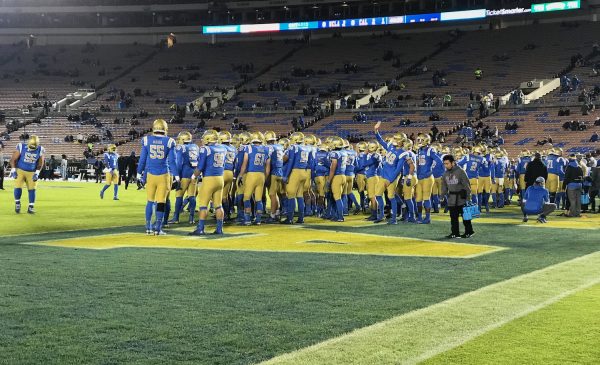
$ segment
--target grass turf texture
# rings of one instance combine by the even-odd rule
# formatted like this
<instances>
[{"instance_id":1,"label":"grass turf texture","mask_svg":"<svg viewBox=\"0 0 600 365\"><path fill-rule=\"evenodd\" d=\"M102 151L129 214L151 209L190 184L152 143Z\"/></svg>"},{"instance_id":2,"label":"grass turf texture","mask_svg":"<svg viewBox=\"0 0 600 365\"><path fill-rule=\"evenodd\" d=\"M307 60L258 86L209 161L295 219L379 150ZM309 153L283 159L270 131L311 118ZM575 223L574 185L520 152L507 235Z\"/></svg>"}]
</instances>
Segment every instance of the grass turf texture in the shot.
<instances>
[{"instance_id":1,"label":"grass turf texture","mask_svg":"<svg viewBox=\"0 0 600 365\"><path fill-rule=\"evenodd\" d=\"M41 182L38 194L37 216L16 215L12 211L12 193L1 191L0 233L23 235L0 237L0 327L0 360L9 363L163 363L171 361L194 363L246 364L268 359L416 309L423 308L484 286L600 250L600 231L521 226L518 212L512 208L493 215L512 222L475 224L477 242L511 249L466 260L442 258L366 256L321 254L152 249L85 250L23 245L18 243L106 234L119 234L142 230L145 192L120 190L121 201L99 200L98 193L101 185L50 183ZM345 226L310 226L315 229L439 240L449 231L446 218L429 226L401 225L393 227L382 225L353 228ZM565 219L550 216L550 221L570 222Z\"/></svg>"},{"instance_id":2,"label":"grass turf texture","mask_svg":"<svg viewBox=\"0 0 600 365\"><path fill-rule=\"evenodd\" d=\"M463 345L429 360L424 363L429 365L454 363L469 364L564 364L568 363L585 364L598 364L600 357L600 347L598 343L600 336L600 285L596 285L565 298L547 307L509 323L495 330L489 332Z\"/></svg>"}]
</instances>

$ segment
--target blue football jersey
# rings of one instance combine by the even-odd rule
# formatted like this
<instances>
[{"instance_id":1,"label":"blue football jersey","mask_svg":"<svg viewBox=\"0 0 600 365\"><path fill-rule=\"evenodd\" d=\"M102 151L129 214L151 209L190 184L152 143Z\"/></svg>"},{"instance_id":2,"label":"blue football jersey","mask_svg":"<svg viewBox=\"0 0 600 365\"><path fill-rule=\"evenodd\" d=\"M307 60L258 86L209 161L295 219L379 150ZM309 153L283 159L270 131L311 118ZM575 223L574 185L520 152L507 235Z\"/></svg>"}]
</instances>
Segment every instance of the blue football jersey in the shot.
<instances>
[{"instance_id":1,"label":"blue football jersey","mask_svg":"<svg viewBox=\"0 0 600 365\"><path fill-rule=\"evenodd\" d=\"M224 145L220 144L210 145L204 146L200 149L199 154L198 165L198 169L202 174L204 176L223 176L226 156L227 150Z\"/></svg>"},{"instance_id":2,"label":"blue football jersey","mask_svg":"<svg viewBox=\"0 0 600 365\"><path fill-rule=\"evenodd\" d=\"M28 172L33 172L37 170L38 162L43 157L44 153L44 149L42 146L38 146L35 150L29 150L26 143L20 143L15 147L19 153L19 158L17 162L17 168Z\"/></svg>"},{"instance_id":3,"label":"blue football jersey","mask_svg":"<svg viewBox=\"0 0 600 365\"><path fill-rule=\"evenodd\" d=\"M153 175L161 175L169 173L178 176L175 153L175 149L176 145L175 140L167 136L157 135L150 135L142 138L142 147L140 159L137 172L140 174L145 171Z\"/></svg>"},{"instance_id":4,"label":"blue football jersey","mask_svg":"<svg viewBox=\"0 0 600 365\"><path fill-rule=\"evenodd\" d=\"M269 161L270 155L270 148L266 146L262 145L249 145L246 149L245 153L248 158L247 172L265 172L266 164L271 162Z\"/></svg>"}]
</instances>

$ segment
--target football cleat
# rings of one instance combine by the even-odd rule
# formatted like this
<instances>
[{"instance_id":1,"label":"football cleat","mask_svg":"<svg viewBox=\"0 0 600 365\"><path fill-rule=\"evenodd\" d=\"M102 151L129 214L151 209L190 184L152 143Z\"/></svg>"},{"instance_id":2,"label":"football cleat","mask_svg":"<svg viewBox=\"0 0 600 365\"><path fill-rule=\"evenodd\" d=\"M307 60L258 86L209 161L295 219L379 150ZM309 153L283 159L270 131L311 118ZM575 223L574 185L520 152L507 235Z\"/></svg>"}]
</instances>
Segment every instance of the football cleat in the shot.
<instances>
[{"instance_id":1,"label":"football cleat","mask_svg":"<svg viewBox=\"0 0 600 365\"><path fill-rule=\"evenodd\" d=\"M149 229L146 229L146 234L149 235L153 235L153 230Z\"/></svg>"},{"instance_id":2,"label":"football cleat","mask_svg":"<svg viewBox=\"0 0 600 365\"><path fill-rule=\"evenodd\" d=\"M167 233L165 233L165 232L161 230L162 231L154 231L154 236L160 236L167 235Z\"/></svg>"},{"instance_id":3,"label":"football cleat","mask_svg":"<svg viewBox=\"0 0 600 365\"><path fill-rule=\"evenodd\" d=\"M420 224L429 224L431 223L430 219L426 218L427 219L424 219L418 222Z\"/></svg>"},{"instance_id":4,"label":"football cleat","mask_svg":"<svg viewBox=\"0 0 600 365\"><path fill-rule=\"evenodd\" d=\"M466 233L460 236L462 238L469 238L473 236L475 234L473 233Z\"/></svg>"},{"instance_id":5,"label":"football cleat","mask_svg":"<svg viewBox=\"0 0 600 365\"><path fill-rule=\"evenodd\" d=\"M462 237L454 234L450 234L444 237L447 239L455 239L460 238Z\"/></svg>"},{"instance_id":6,"label":"football cleat","mask_svg":"<svg viewBox=\"0 0 600 365\"><path fill-rule=\"evenodd\" d=\"M35 214L35 211L33 206L29 206L27 212L29 214Z\"/></svg>"},{"instance_id":7,"label":"football cleat","mask_svg":"<svg viewBox=\"0 0 600 365\"><path fill-rule=\"evenodd\" d=\"M199 230L197 229L192 232L188 233L189 236L204 236L205 234L204 230Z\"/></svg>"},{"instance_id":8,"label":"football cleat","mask_svg":"<svg viewBox=\"0 0 600 365\"><path fill-rule=\"evenodd\" d=\"M522 221L525 223L528 222L528 218L529 217L525 216Z\"/></svg>"},{"instance_id":9,"label":"football cleat","mask_svg":"<svg viewBox=\"0 0 600 365\"><path fill-rule=\"evenodd\" d=\"M172 219L168 221L168 224L178 224L180 223L179 220L173 219Z\"/></svg>"},{"instance_id":10,"label":"football cleat","mask_svg":"<svg viewBox=\"0 0 600 365\"><path fill-rule=\"evenodd\" d=\"M101 191L100 194L100 198L103 199L104 199L104 191Z\"/></svg>"},{"instance_id":11,"label":"football cleat","mask_svg":"<svg viewBox=\"0 0 600 365\"><path fill-rule=\"evenodd\" d=\"M21 204L20 202L16 202L15 205L15 211L17 214L20 213L21 208Z\"/></svg>"},{"instance_id":12,"label":"football cleat","mask_svg":"<svg viewBox=\"0 0 600 365\"><path fill-rule=\"evenodd\" d=\"M398 224L397 220L390 220L386 223L389 225L396 225Z\"/></svg>"},{"instance_id":13,"label":"football cleat","mask_svg":"<svg viewBox=\"0 0 600 365\"><path fill-rule=\"evenodd\" d=\"M119 199L116 195L113 199L113 200L118 201Z\"/></svg>"},{"instance_id":14,"label":"football cleat","mask_svg":"<svg viewBox=\"0 0 600 365\"><path fill-rule=\"evenodd\" d=\"M221 230L215 230L213 233L213 234L218 235L222 235L225 233Z\"/></svg>"},{"instance_id":15,"label":"football cleat","mask_svg":"<svg viewBox=\"0 0 600 365\"><path fill-rule=\"evenodd\" d=\"M285 219L285 220L280 223L282 224L292 225L294 224L293 220Z\"/></svg>"},{"instance_id":16,"label":"football cleat","mask_svg":"<svg viewBox=\"0 0 600 365\"><path fill-rule=\"evenodd\" d=\"M303 224L305 223L303 219L297 219L295 222L295 224Z\"/></svg>"}]
</instances>

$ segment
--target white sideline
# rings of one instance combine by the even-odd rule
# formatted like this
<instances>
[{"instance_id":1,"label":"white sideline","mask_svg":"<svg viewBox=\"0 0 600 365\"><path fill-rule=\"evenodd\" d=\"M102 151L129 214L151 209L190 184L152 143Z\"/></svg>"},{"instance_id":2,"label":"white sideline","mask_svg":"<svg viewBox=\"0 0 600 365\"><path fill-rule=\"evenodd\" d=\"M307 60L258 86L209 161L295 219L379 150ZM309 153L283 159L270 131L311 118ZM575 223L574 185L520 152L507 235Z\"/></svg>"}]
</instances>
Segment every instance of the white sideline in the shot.
<instances>
[{"instance_id":1,"label":"white sideline","mask_svg":"<svg viewBox=\"0 0 600 365\"><path fill-rule=\"evenodd\" d=\"M262 364L415 364L460 345L480 335L520 317L545 307L567 296L596 284L600 283L600 251L478 289L430 306L383 321L290 353L280 355Z\"/></svg>"}]
</instances>

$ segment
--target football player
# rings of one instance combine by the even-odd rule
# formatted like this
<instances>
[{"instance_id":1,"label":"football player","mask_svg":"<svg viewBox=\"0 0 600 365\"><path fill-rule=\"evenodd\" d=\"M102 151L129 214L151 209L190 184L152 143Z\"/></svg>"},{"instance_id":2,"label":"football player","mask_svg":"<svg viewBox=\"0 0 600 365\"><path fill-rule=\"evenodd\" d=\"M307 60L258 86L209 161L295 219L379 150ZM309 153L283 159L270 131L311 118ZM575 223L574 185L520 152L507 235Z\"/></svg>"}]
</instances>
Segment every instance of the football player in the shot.
<instances>
[{"instance_id":1,"label":"football player","mask_svg":"<svg viewBox=\"0 0 600 365\"><path fill-rule=\"evenodd\" d=\"M212 202L215 210L216 218L216 230L212 233L217 234L223 234L224 212L222 208L224 182L223 175L227 150L223 145L219 144L219 133L214 130L208 130L202 135L203 146L199 149L198 166L194 173L197 177L202 175L202 183L199 188L198 196L199 214L199 218L197 226L195 230L188 235L199 236L205 235L205 221L207 217L209 204Z\"/></svg>"},{"instance_id":2,"label":"football player","mask_svg":"<svg viewBox=\"0 0 600 365\"><path fill-rule=\"evenodd\" d=\"M104 168L105 176L105 184L100 193L100 198L103 199L105 191L110 188L110 186L114 184L114 193L113 200L118 200L119 177L118 162L119 155L117 153L117 149L116 145L112 144L107 147L107 152L104 153L103 157L105 169Z\"/></svg>"},{"instance_id":3,"label":"football player","mask_svg":"<svg viewBox=\"0 0 600 365\"><path fill-rule=\"evenodd\" d=\"M418 223L415 211L415 203L414 199L415 195L415 185L419 183L415 173L416 167L416 155L413 151L413 142L409 139L405 139L403 146L405 152L405 156L401 170L403 178L402 191L403 198L407 208L406 216L406 222L411 223Z\"/></svg>"},{"instance_id":4,"label":"football player","mask_svg":"<svg viewBox=\"0 0 600 365\"><path fill-rule=\"evenodd\" d=\"M180 214L183 209L184 201L184 195L187 194L190 214L188 220L189 224L195 224L194 219L196 204L196 178L193 173L197 167L198 163L199 147L195 144L191 142L193 138L191 133L187 131L181 131L178 136L182 144L177 149L176 157L177 171L181 179L181 186L176 192L175 212L173 218L169 223L178 224Z\"/></svg>"},{"instance_id":5,"label":"football player","mask_svg":"<svg viewBox=\"0 0 600 365\"><path fill-rule=\"evenodd\" d=\"M495 208L503 208L504 204L505 175L506 175L508 167L508 162L502 150L497 150L495 153L495 160L493 161L492 168L491 173L492 171L492 194L493 204Z\"/></svg>"},{"instance_id":6,"label":"football player","mask_svg":"<svg viewBox=\"0 0 600 365\"><path fill-rule=\"evenodd\" d=\"M346 181L346 176L345 171L347 166L346 163L346 155L342 150L344 147L344 141L339 137L334 137L332 140L332 150L329 155L330 164L329 171L329 175L327 179L327 187L330 188L335 204L335 213L333 216L332 220L338 222L344 222L344 210L343 197Z\"/></svg>"},{"instance_id":7,"label":"football player","mask_svg":"<svg viewBox=\"0 0 600 365\"><path fill-rule=\"evenodd\" d=\"M147 196L146 215L146 234L162 235L166 233L161 229L164 223L165 209L167 197L171 187L171 173L177 183L181 180L177 172L175 152L176 141L167 136L168 130L167 122L162 119L158 119L153 122L152 130L153 134L142 138L142 146L140 160L138 165L137 176L138 180L142 180L142 173L146 172L145 179ZM156 213L154 225L152 219L154 204L156 204Z\"/></svg>"},{"instance_id":8,"label":"football player","mask_svg":"<svg viewBox=\"0 0 600 365\"><path fill-rule=\"evenodd\" d=\"M343 194L344 209L344 213L347 215L349 211L349 204L350 202L355 206L354 212L354 216L361 212L361 206L353 193L353 189L355 177L355 171L357 164L357 153L349 142L348 140L344 139L344 152L346 155L346 165L345 176L346 174L345 190Z\"/></svg>"},{"instance_id":9,"label":"football player","mask_svg":"<svg viewBox=\"0 0 600 365\"><path fill-rule=\"evenodd\" d=\"M231 202L231 198L233 186L235 161L237 152L236 148L233 144L233 139L231 133L227 131L219 132L219 143L223 145L227 151L225 160L223 177L224 181L223 198L223 207L226 221L230 220L230 216L232 207Z\"/></svg>"},{"instance_id":10,"label":"football player","mask_svg":"<svg viewBox=\"0 0 600 365\"><path fill-rule=\"evenodd\" d=\"M400 174L406 158L408 156L401 147L403 142L403 136L399 134L394 135L390 142L386 142L379 133L379 128L382 122L377 122L374 127L374 131L377 141L384 149L386 153L382 163L382 168L381 177L378 181L375 193L376 197L378 213L377 218L374 223L382 222L384 218L384 210L385 206L384 193L386 193L391 205L391 216L389 224L397 224L398 206L395 196ZM411 164L411 175L414 171L414 165ZM411 184L410 179L408 184Z\"/></svg>"},{"instance_id":11,"label":"football player","mask_svg":"<svg viewBox=\"0 0 600 365\"><path fill-rule=\"evenodd\" d=\"M472 191L472 201L474 204L478 204L478 197L477 193L478 189L479 169L483 159L481 150L479 146L474 146L472 153L465 155L465 170L470 182Z\"/></svg>"},{"instance_id":12,"label":"football player","mask_svg":"<svg viewBox=\"0 0 600 365\"><path fill-rule=\"evenodd\" d=\"M234 178L236 181L236 191L235 202L237 209L237 222L241 224L244 222L244 207L243 203L244 193L244 189L243 176L240 175L240 172L246 150L249 145L251 137L250 133L246 132L243 132L238 135L238 139L239 145L237 151L234 173Z\"/></svg>"},{"instance_id":13,"label":"football player","mask_svg":"<svg viewBox=\"0 0 600 365\"><path fill-rule=\"evenodd\" d=\"M278 143L276 134L272 131L267 131L264 136L270 150L270 159L271 165L270 170L271 174L267 184L271 207L270 216L268 220L269 223L279 222L280 218L280 201L279 196L281 196L283 192L283 163L284 149L282 145Z\"/></svg>"},{"instance_id":14,"label":"football player","mask_svg":"<svg viewBox=\"0 0 600 365\"><path fill-rule=\"evenodd\" d=\"M519 200L522 201L523 194L525 193L526 187L525 176L528 163L531 162L531 152L528 150L523 150L519 156L517 163L516 170L518 181L518 187L520 190L520 196Z\"/></svg>"},{"instance_id":15,"label":"football player","mask_svg":"<svg viewBox=\"0 0 600 365\"><path fill-rule=\"evenodd\" d=\"M487 147L484 145L480 145L475 148L476 152L479 151L481 158L481 162L478 173L479 174L478 181L478 198L479 204L481 211L484 206L488 214L489 212L489 200L490 194L492 190L492 159L491 155L487 151Z\"/></svg>"},{"instance_id":16,"label":"football player","mask_svg":"<svg viewBox=\"0 0 600 365\"><path fill-rule=\"evenodd\" d=\"M368 153L367 150L368 146L368 142L361 141L356 145L357 151L357 155L355 173L355 178L360 200L360 210L361 208L364 214L366 212L365 207L367 206L365 194L366 190L367 179L365 173L365 164Z\"/></svg>"},{"instance_id":17,"label":"football player","mask_svg":"<svg viewBox=\"0 0 600 365\"><path fill-rule=\"evenodd\" d=\"M367 148L368 152L364 162L365 163L360 166L364 168L366 180L366 189L370 202L371 215L366 219L374 222L377 218L377 208L376 191L379 181L379 177L381 170L381 156L378 152L379 145L375 142L369 142Z\"/></svg>"},{"instance_id":18,"label":"football player","mask_svg":"<svg viewBox=\"0 0 600 365\"><path fill-rule=\"evenodd\" d=\"M550 194L550 202L555 203L560 208L560 203L563 196L562 187L562 182L564 179L565 168L569 161L562 157L562 150L559 148L551 148L548 155L546 162L548 173L548 178L546 182L546 186Z\"/></svg>"},{"instance_id":19,"label":"football player","mask_svg":"<svg viewBox=\"0 0 600 365\"><path fill-rule=\"evenodd\" d=\"M329 168L331 164L329 158L328 143L322 143L318 146L318 150L313 161L313 166L311 169L312 176L311 177L315 183L317 199L317 217L323 217L326 209L325 202L327 181L329 174Z\"/></svg>"},{"instance_id":20,"label":"football player","mask_svg":"<svg viewBox=\"0 0 600 365\"><path fill-rule=\"evenodd\" d=\"M263 203L263 195L266 178L270 175L271 162L270 153L270 148L263 145L264 137L261 132L253 132L250 141L251 145L246 148L243 159L238 180L244 184L243 196L244 214L244 225L251 225L252 207L251 200L253 197L256 205L255 212L255 225L261 225L261 217L264 210Z\"/></svg>"},{"instance_id":21,"label":"football player","mask_svg":"<svg viewBox=\"0 0 600 365\"><path fill-rule=\"evenodd\" d=\"M418 155L417 162L417 181L415 188L416 193L415 195L417 206L417 220L419 223L430 224L431 203L433 188L435 182L433 174L433 166L437 156L435 150L430 146L431 138L428 134L419 133L416 139L417 155ZM425 209L426 215L424 219L422 219L422 212L424 207Z\"/></svg>"},{"instance_id":22,"label":"football player","mask_svg":"<svg viewBox=\"0 0 600 365\"><path fill-rule=\"evenodd\" d=\"M304 223L304 211L305 207L304 198L304 189L305 181L311 177L310 169L313 164L313 156L312 149L308 146L303 145L305 135L301 132L294 132L290 137L290 146L287 151L287 155L284 158L284 162L288 161L285 167L283 179L286 186L287 208L287 217L283 224L293 224L293 217L297 201L299 216L296 223Z\"/></svg>"},{"instance_id":23,"label":"football player","mask_svg":"<svg viewBox=\"0 0 600 365\"><path fill-rule=\"evenodd\" d=\"M450 151L449 147L443 147L438 142L434 148L436 151L434 155L434 160L432 164L432 172L434 179L434 183L432 191L432 202L434 213L439 213L441 202L444 197L440 197L441 193L442 176L445 171L445 168L443 164L443 157L451 152Z\"/></svg>"},{"instance_id":24,"label":"football player","mask_svg":"<svg viewBox=\"0 0 600 365\"><path fill-rule=\"evenodd\" d=\"M29 204L27 213L31 214L35 213L34 204L35 206L37 181L38 181L40 172L44 164L44 149L40 144L39 136L31 135L27 143L22 142L17 145L16 150L13 154L10 162L11 168L10 177L15 179L14 197L15 201L15 212L20 214L21 206L20 200L21 198L23 185L26 185L28 192Z\"/></svg>"}]
</instances>

